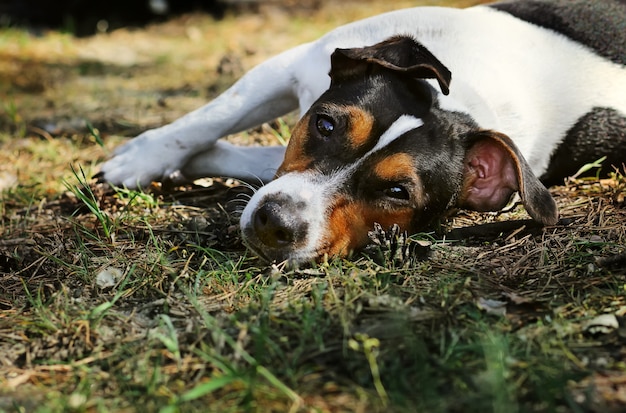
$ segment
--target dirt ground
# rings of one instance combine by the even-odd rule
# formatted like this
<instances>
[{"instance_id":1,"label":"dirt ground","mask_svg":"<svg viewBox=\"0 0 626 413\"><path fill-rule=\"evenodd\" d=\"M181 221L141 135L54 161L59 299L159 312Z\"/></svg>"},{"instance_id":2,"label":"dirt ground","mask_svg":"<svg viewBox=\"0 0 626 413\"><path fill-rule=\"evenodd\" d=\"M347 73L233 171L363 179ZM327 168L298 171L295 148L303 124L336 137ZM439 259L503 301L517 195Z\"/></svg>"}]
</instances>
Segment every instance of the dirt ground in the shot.
<instances>
[{"instance_id":1,"label":"dirt ground","mask_svg":"<svg viewBox=\"0 0 626 413\"><path fill-rule=\"evenodd\" d=\"M608 177L569 181L550 189L559 206L562 219L554 227L537 228L520 207L492 215L460 211L443 224L442 232L408 240L400 234L379 233L368 256L293 271L269 265L246 253L239 234L237 216L250 189L230 179L207 179L185 187L165 188L155 184L144 193L115 190L90 179L115 146L144 130L168 123L214 97L248 69L273 54L316 37L344 22L413 2L318 2L287 8L274 3L252 11L229 12L220 22L204 14L186 14L162 23L81 38L55 31L37 35L19 27L0 30L0 411L207 411L288 411L626 411L626 200L626 170L603 165ZM295 120L294 114L228 139L239 144L279 143ZM471 5L472 1L429 1L433 4ZM502 359L490 357L492 347L503 353Z\"/></svg>"}]
</instances>

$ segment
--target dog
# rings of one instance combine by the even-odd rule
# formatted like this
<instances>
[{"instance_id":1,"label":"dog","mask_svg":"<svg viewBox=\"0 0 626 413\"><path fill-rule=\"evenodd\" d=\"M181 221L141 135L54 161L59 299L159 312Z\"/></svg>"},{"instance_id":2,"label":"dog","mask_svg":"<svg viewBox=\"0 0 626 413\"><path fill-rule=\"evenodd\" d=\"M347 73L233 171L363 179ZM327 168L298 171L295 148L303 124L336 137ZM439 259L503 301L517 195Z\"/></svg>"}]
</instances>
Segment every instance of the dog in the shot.
<instances>
[{"instance_id":1,"label":"dog","mask_svg":"<svg viewBox=\"0 0 626 413\"><path fill-rule=\"evenodd\" d=\"M561 182L585 164L606 156L605 165L622 165L626 157L626 4L618 0L533 0L504 2L461 9L421 7L390 12L339 27L318 40L287 51L255 67L214 101L166 126L147 131L118 148L102 166L98 179L135 189L157 181L183 181L211 175L270 182L255 192L239 220L244 241L254 253L269 261L299 263L315 261L327 256L345 256L363 247L375 222L385 227L395 224L412 233L428 228L453 207L487 212L501 209L516 191L531 218L547 226L558 223L558 210L545 185ZM287 147L239 147L217 139L223 136L245 130L299 108L301 115Z\"/></svg>"}]
</instances>

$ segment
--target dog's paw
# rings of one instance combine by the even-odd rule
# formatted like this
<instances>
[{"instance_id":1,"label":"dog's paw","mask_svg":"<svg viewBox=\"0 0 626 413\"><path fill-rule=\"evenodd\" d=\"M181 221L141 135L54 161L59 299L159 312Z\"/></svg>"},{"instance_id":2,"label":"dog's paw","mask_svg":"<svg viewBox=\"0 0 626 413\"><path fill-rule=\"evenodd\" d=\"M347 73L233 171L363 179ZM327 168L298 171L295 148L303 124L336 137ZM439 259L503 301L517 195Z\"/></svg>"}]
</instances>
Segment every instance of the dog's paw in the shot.
<instances>
[{"instance_id":1,"label":"dog's paw","mask_svg":"<svg viewBox=\"0 0 626 413\"><path fill-rule=\"evenodd\" d=\"M161 135L158 130L151 130L144 133L115 149L112 158L101 165L100 172L94 176L100 181L109 183L118 186L122 186L132 189L147 187L152 181L164 181L176 176L188 156L187 152L184 148L168 144L172 141L164 143Z\"/></svg>"}]
</instances>

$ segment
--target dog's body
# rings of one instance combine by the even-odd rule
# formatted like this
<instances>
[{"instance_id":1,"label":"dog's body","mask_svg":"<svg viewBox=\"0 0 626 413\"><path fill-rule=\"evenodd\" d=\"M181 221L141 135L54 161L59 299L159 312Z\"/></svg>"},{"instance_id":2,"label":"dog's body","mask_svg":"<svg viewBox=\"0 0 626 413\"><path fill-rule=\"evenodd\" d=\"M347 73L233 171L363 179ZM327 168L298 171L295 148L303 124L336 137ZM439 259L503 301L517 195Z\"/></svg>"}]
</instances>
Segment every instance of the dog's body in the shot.
<instances>
[{"instance_id":1,"label":"dog's body","mask_svg":"<svg viewBox=\"0 0 626 413\"><path fill-rule=\"evenodd\" d=\"M270 181L278 169L277 179L257 192L242 215L242 231L252 249L269 259L303 261L329 254L344 254L363 245L373 222L398 223L410 232L423 228L449 208L457 206L481 210L499 209L513 191L520 191L525 206L533 218L548 224L556 223L557 215L553 201L535 176L551 184L576 171L583 164L608 155L608 163L620 165L626 158L626 5L621 1L537 1L500 3L466 9L419 8L396 11L340 27L319 40L285 52L254 68L230 89L209 104L162 128L148 131L119 148L112 159L102 166L102 179L130 187L145 186L154 180L189 179L211 175ZM234 146L217 140L299 108L304 117L295 128L286 155L283 147L255 148Z\"/></svg>"}]
</instances>

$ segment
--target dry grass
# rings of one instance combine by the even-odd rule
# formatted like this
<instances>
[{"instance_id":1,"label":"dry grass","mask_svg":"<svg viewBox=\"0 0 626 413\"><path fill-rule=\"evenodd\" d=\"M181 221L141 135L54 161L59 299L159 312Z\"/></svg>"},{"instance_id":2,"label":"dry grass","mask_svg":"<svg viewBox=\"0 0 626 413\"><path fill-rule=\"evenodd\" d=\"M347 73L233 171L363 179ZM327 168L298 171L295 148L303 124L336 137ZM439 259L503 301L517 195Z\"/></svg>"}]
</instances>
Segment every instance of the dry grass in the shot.
<instances>
[{"instance_id":1,"label":"dry grass","mask_svg":"<svg viewBox=\"0 0 626 413\"><path fill-rule=\"evenodd\" d=\"M577 180L552 189L563 218L555 227L537 228L519 207L502 214L472 214L461 211L444 224L445 236L424 233L406 240L388 232L377 235L383 246L370 249L371 255L329 262L309 269L289 270L264 264L246 252L239 237L236 213L247 189L232 181L214 180L207 187L153 188L147 193L110 190L87 179L113 146L144 128L162 124L204 103L256 62L284 48L315 37L339 23L392 7L385 2L335 3L313 10L266 8L259 14L233 15L218 23L205 16L189 15L141 30L125 30L80 40L54 32L38 39L17 28L0 31L0 146L0 189L0 411L374 411L615 412L626 409L624 350L626 302L626 177L618 172L607 179ZM268 142L275 139L269 125L232 138L238 141ZM97 127L103 148L85 126L85 119Z\"/></svg>"}]
</instances>

